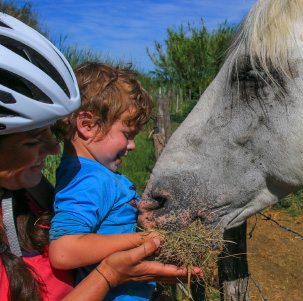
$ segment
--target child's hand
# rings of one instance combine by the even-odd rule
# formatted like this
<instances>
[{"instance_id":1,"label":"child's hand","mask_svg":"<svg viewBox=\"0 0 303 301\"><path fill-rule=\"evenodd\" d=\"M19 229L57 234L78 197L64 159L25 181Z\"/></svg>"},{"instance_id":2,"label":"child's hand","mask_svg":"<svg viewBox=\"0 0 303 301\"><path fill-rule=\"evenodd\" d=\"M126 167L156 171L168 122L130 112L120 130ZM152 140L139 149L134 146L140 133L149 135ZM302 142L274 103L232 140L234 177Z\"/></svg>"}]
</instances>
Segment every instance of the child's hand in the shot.
<instances>
[{"instance_id":1,"label":"child's hand","mask_svg":"<svg viewBox=\"0 0 303 301\"><path fill-rule=\"evenodd\" d=\"M154 238L156 238L160 240L161 240L161 236L160 238L159 233L155 232L143 232L141 233L142 237L142 245L145 241L146 242Z\"/></svg>"},{"instance_id":2,"label":"child's hand","mask_svg":"<svg viewBox=\"0 0 303 301\"><path fill-rule=\"evenodd\" d=\"M162 233L157 231L158 232L152 232L146 233L148 232L142 233L145 235L142 238L144 243L152 239L155 239L160 241L160 244L162 243L165 235L162 235ZM160 256L161 251L161 244L158 248L151 257L152 258ZM164 234L164 231L163 232Z\"/></svg>"}]
</instances>

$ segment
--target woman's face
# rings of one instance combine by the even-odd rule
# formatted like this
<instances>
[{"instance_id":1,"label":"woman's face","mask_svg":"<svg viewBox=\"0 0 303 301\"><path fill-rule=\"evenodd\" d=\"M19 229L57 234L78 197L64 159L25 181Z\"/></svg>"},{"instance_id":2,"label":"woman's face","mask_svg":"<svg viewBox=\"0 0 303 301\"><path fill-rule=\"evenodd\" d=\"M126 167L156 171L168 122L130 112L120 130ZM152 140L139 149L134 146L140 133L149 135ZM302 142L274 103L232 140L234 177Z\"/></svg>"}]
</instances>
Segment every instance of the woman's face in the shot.
<instances>
[{"instance_id":1,"label":"woman's face","mask_svg":"<svg viewBox=\"0 0 303 301\"><path fill-rule=\"evenodd\" d=\"M18 133L0 137L0 186L8 189L15 190L23 188L28 188L36 186L41 181L41 172L46 156L51 154L54 155L59 153L60 149L59 143L54 139L49 126L26 132Z\"/></svg>"}]
</instances>

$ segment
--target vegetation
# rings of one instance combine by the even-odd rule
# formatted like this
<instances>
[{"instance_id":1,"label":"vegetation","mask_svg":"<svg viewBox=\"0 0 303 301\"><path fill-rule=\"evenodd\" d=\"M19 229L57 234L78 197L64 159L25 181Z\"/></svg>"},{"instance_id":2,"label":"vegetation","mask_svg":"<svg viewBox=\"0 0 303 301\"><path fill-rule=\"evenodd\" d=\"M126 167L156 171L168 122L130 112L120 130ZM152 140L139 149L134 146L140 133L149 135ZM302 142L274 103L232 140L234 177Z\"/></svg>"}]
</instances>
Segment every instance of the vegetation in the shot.
<instances>
[{"instance_id":1,"label":"vegetation","mask_svg":"<svg viewBox=\"0 0 303 301\"><path fill-rule=\"evenodd\" d=\"M47 37L48 33L47 29L43 29L42 25L39 20L39 14L35 12L33 8L31 3L27 2L22 6L18 7L14 2L10 0L10 1L1 0L0 3L0 12L8 14L18 19L35 29Z\"/></svg>"},{"instance_id":2,"label":"vegetation","mask_svg":"<svg viewBox=\"0 0 303 301\"><path fill-rule=\"evenodd\" d=\"M52 41L65 56L71 65L73 67L87 61L109 63L107 64L113 65L117 62L113 59L108 55L103 55L102 52L94 51L93 50L81 47L80 48L78 44L73 44L67 43L67 36L64 37L60 36L59 41L53 40Z\"/></svg>"},{"instance_id":3,"label":"vegetation","mask_svg":"<svg viewBox=\"0 0 303 301\"><path fill-rule=\"evenodd\" d=\"M189 23L185 26L181 25L178 30L169 28L167 30L167 37L165 41L165 47L157 41L154 42L155 49L155 53L151 54L147 47L147 52L156 67L154 74L158 81L167 85L175 85L186 89L191 88L193 92L197 94L200 87L203 91L217 74L224 60L226 51L233 35L235 31L235 26L228 26L226 21L214 30L209 33L201 18L200 27L195 27Z\"/></svg>"},{"instance_id":4,"label":"vegetation","mask_svg":"<svg viewBox=\"0 0 303 301\"><path fill-rule=\"evenodd\" d=\"M287 212L290 216L294 217L300 214L303 214L303 190L296 192L289 195L284 198L275 205L272 207L276 210L282 210Z\"/></svg>"}]
</instances>

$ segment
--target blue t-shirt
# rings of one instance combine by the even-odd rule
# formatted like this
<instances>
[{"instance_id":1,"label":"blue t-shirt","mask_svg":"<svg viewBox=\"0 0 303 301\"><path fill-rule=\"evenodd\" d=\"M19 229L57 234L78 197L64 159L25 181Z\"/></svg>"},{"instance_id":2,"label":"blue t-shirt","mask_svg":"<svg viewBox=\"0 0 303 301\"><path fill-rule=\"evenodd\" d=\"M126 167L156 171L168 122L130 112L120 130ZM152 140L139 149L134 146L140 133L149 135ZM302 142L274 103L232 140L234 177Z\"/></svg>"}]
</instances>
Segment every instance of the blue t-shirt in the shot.
<instances>
[{"instance_id":1,"label":"blue t-shirt","mask_svg":"<svg viewBox=\"0 0 303 301\"><path fill-rule=\"evenodd\" d=\"M112 234L131 233L136 232L136 224L138 211L137 206L139 199L135 186L124 176L118 173L112 172L98 162L83 157L71 156L62 158L60 166L57 170L56 179L57 184L55 190L56 193L54 205L55 215L52 221L52 226L50 232L50 240L57 239L64 235L77 234L88 234L92 233L105 234ZM138 282L119 285L109 291L104 300L108 301L111 300L150 300L155 287L155 283L149 282ZM77 268L76 284L86 277L98 264Z\"/></svg>"}]
</instances>

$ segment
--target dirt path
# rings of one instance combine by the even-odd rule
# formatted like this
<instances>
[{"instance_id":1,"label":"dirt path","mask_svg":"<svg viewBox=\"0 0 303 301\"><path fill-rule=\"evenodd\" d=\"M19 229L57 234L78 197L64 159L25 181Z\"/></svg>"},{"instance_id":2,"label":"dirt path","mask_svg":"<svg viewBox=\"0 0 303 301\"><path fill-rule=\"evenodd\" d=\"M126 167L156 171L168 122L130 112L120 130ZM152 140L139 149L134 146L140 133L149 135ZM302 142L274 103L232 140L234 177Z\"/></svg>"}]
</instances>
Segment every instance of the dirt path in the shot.
<instances>
[{"instance_id":1,"label":"dirt path","mask_svg":"<svg viewBox=\"0 0 303 301\"><path fill-rule=\"evenodd\" d=\"M263 221L259 215L249 218L248 225L248 233L252 228L257 220L257 223L251 239L248 239L248 255L249 271L252 278L256 281L260 288L265 299L269 300L290 301L303 300L303 241L297 236L282 229L270 221ZM267 210L266 215L271 214L271 217L276 220L281 224L292 229L297 232L303 235L303 215L294 218L284 213L271 210ZM250 298L255 301L259 300L263 300L258 290L250 279Z\"/></svg>"}]
</instances>

